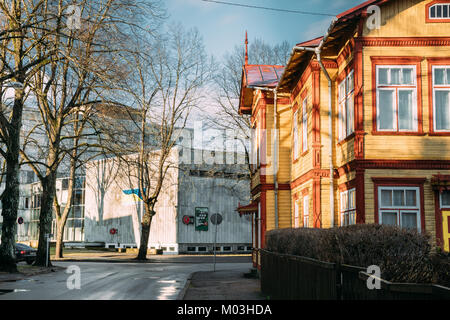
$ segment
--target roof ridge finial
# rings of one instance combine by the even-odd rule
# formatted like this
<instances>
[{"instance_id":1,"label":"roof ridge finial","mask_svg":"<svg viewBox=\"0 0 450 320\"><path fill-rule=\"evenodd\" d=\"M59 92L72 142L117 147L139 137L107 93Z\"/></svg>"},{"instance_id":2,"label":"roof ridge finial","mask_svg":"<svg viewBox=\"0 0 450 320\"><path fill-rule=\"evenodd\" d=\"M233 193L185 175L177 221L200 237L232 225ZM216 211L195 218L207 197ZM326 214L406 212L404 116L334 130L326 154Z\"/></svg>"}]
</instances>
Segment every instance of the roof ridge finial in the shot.
<instances>
[{"instance_id":1,"label":"roof ridge finial","mask_svg":"<svg viewBox=\"0 0 450 320\"><path fill-rule=\"evenodd\" d=\"M245 33L245 65L248 65L248 43L247 30Z\"/></svg>"}]
</instances>

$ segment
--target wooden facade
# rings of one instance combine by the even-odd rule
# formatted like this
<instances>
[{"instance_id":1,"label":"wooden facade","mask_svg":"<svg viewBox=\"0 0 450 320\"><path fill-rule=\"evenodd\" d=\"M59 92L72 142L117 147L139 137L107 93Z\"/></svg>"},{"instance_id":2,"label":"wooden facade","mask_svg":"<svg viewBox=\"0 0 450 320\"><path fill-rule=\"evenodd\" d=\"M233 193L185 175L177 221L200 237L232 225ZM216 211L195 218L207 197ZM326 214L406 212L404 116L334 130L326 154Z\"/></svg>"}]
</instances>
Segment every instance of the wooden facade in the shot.
<instances>
[{"instance_id":1,"label":"wooden facade","mask_svg":"<svg viewBox=\"0 0 450 320\"><path fill-rule=\"evenodd\" d=\"M289 221L284 215L290 215L291 227L309 227L324 228L359 223L385 223L416 228L421 232L429 233L434 244L448 250L450 246L448 212L450 206L450 1L428 1L406 0L378 1L372 0L338 15L321 48L321 61L331 80L331 111L328 95L328 81L315 53L307 50L317 48L323 39L318 38L298 45L276 86L277 94L289 99L290 105L278 103L277 116L282 133L278 144L281 170L279 183L290 196L290 201L283 198L279 205L280 229ZM261 226L267 230L273 228L273 205L270 199L261 210L267 222ZM374 18L366 9L375 4L380 10L378 26L372 27L369 22ZM266 127L271 129L273 121L273 104L266 103ZM255 179L252 188L264 189L262 181L273 181L262 177ZM285 121L283 117L289 107L290 121ZM330 200L334 199L334 212L330 212ZM264 96L263 91L254 90L254 94ZM330 180L330 165L334 174ZM330 111L332 124L329 131ZM285 149L290 144L290 153ZM333 186L333 197L329 193Z\"/></svg>"}]
</instances>

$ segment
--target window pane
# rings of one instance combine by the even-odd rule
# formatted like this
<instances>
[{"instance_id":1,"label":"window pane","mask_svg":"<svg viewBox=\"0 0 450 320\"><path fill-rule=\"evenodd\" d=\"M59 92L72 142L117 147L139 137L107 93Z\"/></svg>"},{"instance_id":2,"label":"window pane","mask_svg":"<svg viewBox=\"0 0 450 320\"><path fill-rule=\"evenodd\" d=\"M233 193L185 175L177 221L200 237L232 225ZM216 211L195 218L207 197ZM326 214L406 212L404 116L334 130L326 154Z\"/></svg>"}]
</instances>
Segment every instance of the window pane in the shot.
<instances>
[{"instance_id":1,"label":"window pane","mask_svg":"<svg viewBox=\"0 0 450 320\"><path fill-rule=\"evenodd\" d=\"M346 98L345 89L345 81L342 81L340 85L339 86L339 101L341 101Z\"/></svg>"},{"instance_id":2,"label":"window pane","mask_svg":"<svg viewBox=\"0 0 450 320\"><path fill-rule=\"evenodd\" d=\"M436 17L441 18L442 16L442 7L441 5L437 5L436 12Z\"/></svg>"},{"instance_id":3,"label":"window pane","mask_svg":"<svg viewBox=\"0 0 450 320\"><path fill-rule=\"evenodd\" d=\"M352 190L350 191L349 192L349 209L354 209L355 207L355 192L356 191Z\"/></svg>"},{"instance_id":4,"label":"window pane","mask_svg":"<svg viewBox=\"0 0 450 320\"><path fill-rule=\"evenodd\" d=\"M449 108L450 90L446 91L436 90L435 93L435 116L436 130L446 130L450 129L450 115Z\"/></svg>"},{"instance_id":5,"label":"window pane","mask_svg":"<svg viewBox=\"0 0 450 320\"><path fill-rule=\"evenodd\" d=\"M434 84L437 85L443 85L444 83L444 72L445 70L441 68L437 68L435 69L434 70Z\"/></svg>"},{"instance_id":6,"label":"window pane","mask_svg":"<svg viewBox=\"0 0 450 320\"><path fill-rule=\"evenodd\" d=\"M382 224L387 225L397 225L397 212L382 212Z\"/></svg>"},{"instance_id":7,"label":"window pane","mask_svg":"<svg viewBox=\"0 0 450 320\"><path fill-rule=\"evenodd\" d=\"M449 85L450 85L450 68L447 68L446 71L446 84Z\"/></svg>"},{"instance_id":8,"label":"window pane","mask_svg":"<svg viewBox=\"0 0 450 320\"><path fill-rule=\"evenodd\" d=\"M406 206L417 206L417 202L416 191L414 190L405 190L406 200Z\"/></svg>"},{"instance_id":9,"label":"window pane","mask_svg":"<svg viewBox=\"0 0 450 320\"><path fill-rule=\"evenodd\" d=\"M415 117L413 105L413 90L399 90L398 95L399 103L398 101L399 111L398 109L399 115L399 130L413 130L415 122Z\"/></svg>"},{"instance_id":10,"label":"window pane","mask_svg":"<svg viewBox=\"0 0 450 320\"><path fill-rule=\"evenodd\" d=\"M348 99L347 102L347 136L354 132L354 101L353 92Z\"/></svg>"},{"instance_id":11,"label":"window pane","mask_svg":"<svg viewBox=\"0 0 450 320\"><path fill-rule=\"evenodd\" d=\"M379 68L378 71L378 83L381 85L387 85L388 83L388 69L386 68Z\"/></svg>"},{"instance_id":12,"label":"window pane","mask_svg":"<svg viewBox=\"0 0 450 320\"><path fill-rule=\"evenodd\" d=\"M394 99L394 90L379 90L379 130L394 130L394 112L395 112L393 103Z\"/></svg>"},{"instance_id":13,"label":"window pane","mask_svg":"<svg viewBox=\"0 0 450 320\"><path fill-rule=\"evenodd\" d=\"M354 87L354 74L352 71L348 77L347 84L347 93L351 93L349 92L353 91Z\"/></svg>"},{"instance_id":14,"label":"window pane","mask_svg":"<svg viewBox=\"0 0 450 320\"><path fill-rule=\"evenodd\" d=\"M381 190L381 206L384 207L388 206L392 206L392 190Z\"/></svg>"},{"instance_id":15,"label":"window pane","mask_svg":"<svg viewBox=\"0 0 450 320\"><path fill-rule=\"evenodd\" d=\"M441 194L441 206L446 206L446 207L450 206L450 191L443 191Z\"/></svg>"},{"instance_id":16,"label":"window pane","mask_svg":"<svg viewBox=\"0 0 450 320\"><path fill-rule=\"evenodd\" d=\"M400 68L392 68L391 71L391 79L390 84L396 85L397 84L401 84L400 78L400 74L401 70Z\"/></svg>"},{"instance_id":17,"label":"window pane","mask_svg":"<svg viewBox=\"0 0 450 320\"><path fill-rule=\"evenodd\" d=\"M393 205L396 206L404 206L404 190L393 190Z\"/></svg>"},{"instance_id":18,"label":"window pane","mask_svg":"<svg viewBox=\"0 0 450 320\"><path fill-rule=\"evenodd\" d=\"M436 7L434 6L433 5L430 9L430 16L431 18L435 18L436 16Z\"/></svg>"},{"instance_id":19,"label":"window pane","mask_svg":"<svg viewBox=\"0 0 450 320\"><path fill-rule=\"evenodd\" d=\"M402 228L417 228L417 212L402 212L401 215L401 224Z\"/></svg>"},{"instance_id":20,"label":"window pane","mask_svg":"<svg viewBox=\"0 0 450 320\"><path fill-rule=\"evenodd\" d=\"M339 140L342 140L345 136L345 99L344 102L339 104Z\"/></svg>"},{"instance_id":21,"label":"window pane","mask_svg":"<svg viewBox=\"0 0 450 320\"><path fill-rule=\"evenodd\" d=\"M410 85L414 84L413 75L413 69L411 68L404 68L403 71L403 84L408 85L408 84Z\"/></svg>"},{"instance_id":22,"label":"window pane","mask_svg":"<svg viewBox=\"0 0 450 320\"><path fill-rule=\"evenodd\" d=\"M444 5L443 8L443 18L447 18L449 17L448 12L448 6Z\"/></svg>"}]
</instances>

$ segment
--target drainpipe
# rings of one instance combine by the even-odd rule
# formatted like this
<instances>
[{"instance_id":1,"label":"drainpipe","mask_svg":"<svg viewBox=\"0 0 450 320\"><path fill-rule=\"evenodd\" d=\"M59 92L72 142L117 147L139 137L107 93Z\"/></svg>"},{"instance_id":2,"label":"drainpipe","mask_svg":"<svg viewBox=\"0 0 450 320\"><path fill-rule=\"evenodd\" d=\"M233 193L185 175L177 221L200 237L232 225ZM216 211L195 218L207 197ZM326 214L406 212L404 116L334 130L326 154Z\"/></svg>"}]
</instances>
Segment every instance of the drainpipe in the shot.
<instances>
[{"instance_id":1,"label":"drainpipe","mask_svg":"<svg viewBox=\"0 0 450 320\"><path fill-rule=\"evenodd\" d=\"M325 75L328 81L328 96L329 118L329 133L330 141L329 139L330 152L329 157L330 175L329 179L330 189L330 217L331 227L334 227L334 182L333 177L334 173L333 162L333 144L332 117L332 81L321 59L321 52L325 43L329 36L329 35L337 21L337 18L334 18L331 23L326 33L320 43L318 47L314 48L297 46L294 47L289 62L291 60L295 51L307 51L314 52L317 58L317 60L322 71Z\"/></svg>"},{"instance_id":2,"label":"drainpipe","mask_svg":"<svg viewBox=\"0 0 450 320\"><path fill-rule=\"evenodd\" d=\"M273 114L274 128L274 132L273 155L273 164L274 194L274 199L275 229L279 229L278 201L278 181L277 177L278 165L277 161L278 157L278 148L277 143L278 139L277 120L277 99L278 93L277 88L273 89L269 88L253 86L247 86L250 88L260 90L273 92L274 96L274 110Z\"/></svg>"}]
</instances>

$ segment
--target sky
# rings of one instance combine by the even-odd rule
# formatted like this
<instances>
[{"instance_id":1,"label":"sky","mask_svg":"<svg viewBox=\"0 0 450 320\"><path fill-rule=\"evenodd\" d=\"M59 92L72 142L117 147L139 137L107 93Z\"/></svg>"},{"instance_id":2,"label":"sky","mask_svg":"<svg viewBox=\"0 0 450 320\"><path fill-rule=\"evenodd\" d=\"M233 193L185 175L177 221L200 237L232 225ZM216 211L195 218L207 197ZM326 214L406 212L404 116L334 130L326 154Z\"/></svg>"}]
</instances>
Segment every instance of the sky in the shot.
<instances>
[{"instance_id":1,"label":"sky","mask_svg":"<svg viewBox=\"0 0 450 320\"><path fill-rule=\"evenodd\" d=\"M269 44L275 45L285 40L293 46L298 43L318 37L323 35L332 20L333 16L299 14L233 6L196 0L164 0L172 22L180 22L186 27L196 27L203 37L206 50L216 58L221 59L226 52L232 50L235 45L244 44L245 32L248 31L249 44L255 39L260 39ZM353 7L365 1L363 0L243 0L223 0L221 1L248 5L292 10L313 12L336 15Z\"/></svg>"}]
</instances>

